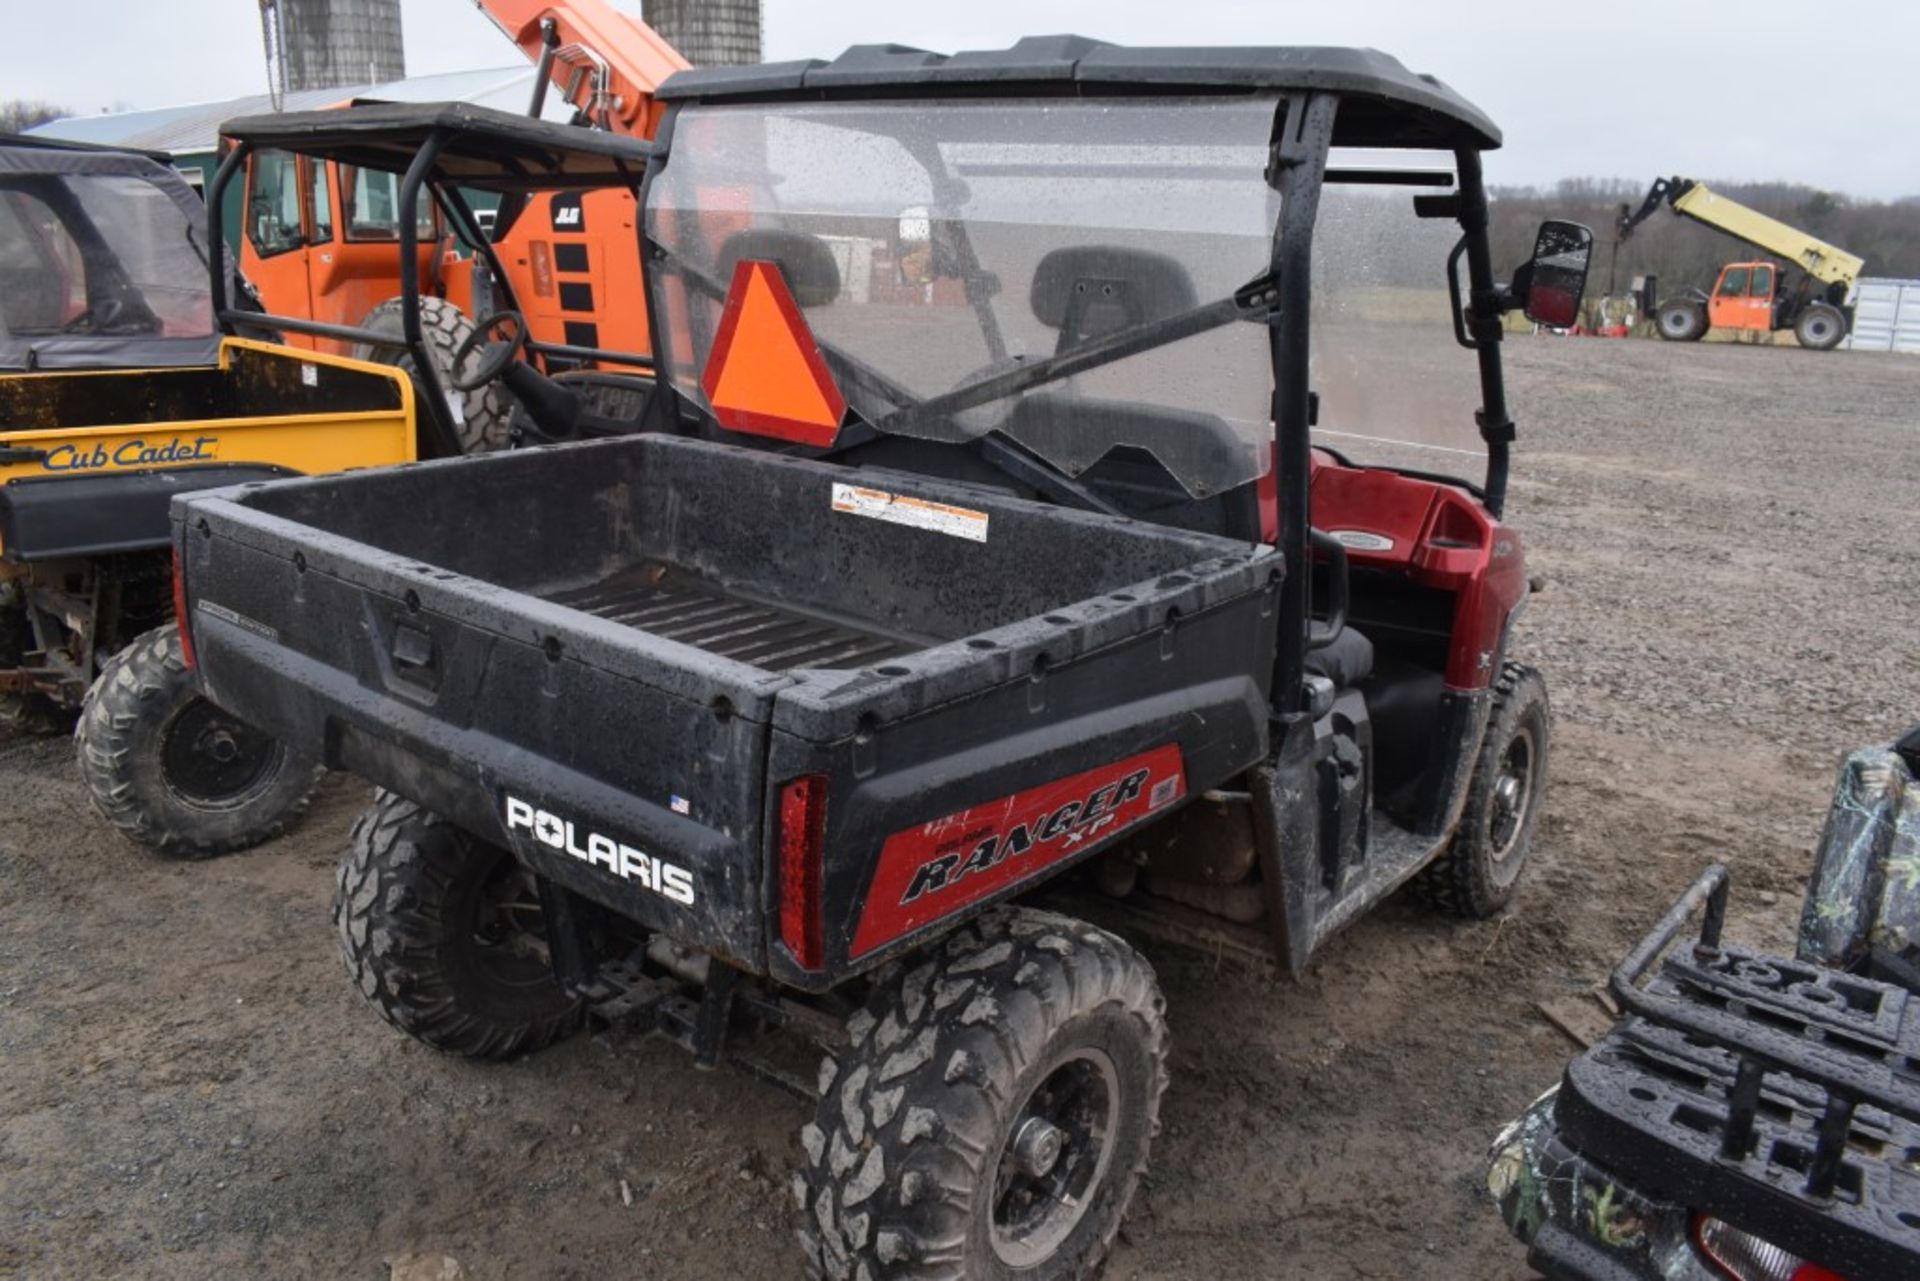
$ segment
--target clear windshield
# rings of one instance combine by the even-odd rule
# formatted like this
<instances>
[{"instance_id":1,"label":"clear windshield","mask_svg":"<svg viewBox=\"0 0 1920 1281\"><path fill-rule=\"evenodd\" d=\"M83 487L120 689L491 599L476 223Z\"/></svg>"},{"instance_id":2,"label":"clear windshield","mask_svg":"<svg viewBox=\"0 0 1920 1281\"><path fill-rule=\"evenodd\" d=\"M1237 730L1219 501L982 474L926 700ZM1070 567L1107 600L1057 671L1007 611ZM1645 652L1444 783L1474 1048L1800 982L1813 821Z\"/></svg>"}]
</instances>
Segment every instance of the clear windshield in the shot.
<instances>
[{"instance_id":1,"label":"clear windshield","mask_svg":"<svg viewBox=\"0 0 1920 1281\"><path fill-rule=\"evenodd\" d=\"M214 333L206 264L200 249L197 229L167 192L137 177L93 174L25 174L0 177L0 321L7 337L25 341L65 338L202 338Z\"/></svg>"},{"instance_id":2,"label":"clear windshield","mask_svg":"<svg viewBox=\"0 0 1920 1281\"><path fill-rule=\"evenodd\" d=\"M1412 202L1417 194L1446 194L1452 187L1363 184L1336 180L1343 169L1403 164L1408 169L1431 170L1451 159L1435 153L1336 153L1329 158L1330 181L1323 191L1316 224L1313 275L1311 381L1320 405L1314 441L1355 461L1478 479L1485 467L1485 451L1473 416L1482 401L1476 361L1455 343L1445 271L1447 258L1462 233L1454 219L1418 219Z\"/></svg>"},{"instance_id":3,"label":"clear windshield","mask_svg":"<svg viewBox=\"0 0 1920 1281\"><path fill-rule=\"evenodd\" d=\"M1263 475L1269 458L1271 371L1265 327L1236 321L1036 387L1003 389L982 402L932 414L901 410L1223 299L1268 269L1278 201L1264 176L1277 98L1239 98L795 103L689 108L677 118L671 161L649 190L648 231L669 257L654 274L675 338L660 353L666 373L695 402L734 259L762 255L780 237L809 239L833 259L832 280L790 281L849 406L879 429L947 441L1003 433L1075 476L1124 446L1153 455L1193 495L1217 492Z\"/></svg>"}]
</instances>

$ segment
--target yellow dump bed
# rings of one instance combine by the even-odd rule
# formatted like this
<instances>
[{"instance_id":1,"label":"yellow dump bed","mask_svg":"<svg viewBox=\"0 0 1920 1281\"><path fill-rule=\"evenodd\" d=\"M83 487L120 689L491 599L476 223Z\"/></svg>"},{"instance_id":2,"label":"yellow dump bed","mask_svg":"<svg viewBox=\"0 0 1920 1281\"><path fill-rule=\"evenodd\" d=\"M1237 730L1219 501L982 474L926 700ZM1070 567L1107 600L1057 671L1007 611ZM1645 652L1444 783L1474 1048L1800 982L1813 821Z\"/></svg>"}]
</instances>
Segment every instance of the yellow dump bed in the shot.
<instances>
[{"instance_id":1,"label":"yellow dump bed","mask_svg":"<svg viewBox=\"0 0 1920 1281\"><path fill-rule=\"evenodd\" d=\"M157 369L46 371L0 374L0 554L13 561L49 554L86 554L143 545L147 526L156 547L166 541L165 506L174 493L266 478L400 463L416 458L412 386L405 373L390 367L229 336L212 365ZM76 534L86 524L98 525L97 536Z\"/></svg>"}]
</instances>

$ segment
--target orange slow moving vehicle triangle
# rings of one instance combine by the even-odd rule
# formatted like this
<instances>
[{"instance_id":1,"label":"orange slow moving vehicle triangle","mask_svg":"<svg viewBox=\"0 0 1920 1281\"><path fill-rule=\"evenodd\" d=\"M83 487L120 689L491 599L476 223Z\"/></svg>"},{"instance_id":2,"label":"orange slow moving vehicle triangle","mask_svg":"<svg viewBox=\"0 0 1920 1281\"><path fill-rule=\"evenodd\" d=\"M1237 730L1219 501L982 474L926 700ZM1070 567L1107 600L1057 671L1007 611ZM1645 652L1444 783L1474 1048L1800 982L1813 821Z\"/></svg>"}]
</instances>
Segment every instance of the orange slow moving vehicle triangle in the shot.
<instances>
[{"instance_id":1,"label":"orange slow moving vehicle triangle","mask_svg":"<svg viewBox=\"0 0 1920 1281\"><path fill-rule=\"evenodd\" d=\"M719 326L701 382L716 420L725 428L821 447L833 444L847 407L793 298L777 263L750 259L736 264Z\"/></svg>"}]
</instances>

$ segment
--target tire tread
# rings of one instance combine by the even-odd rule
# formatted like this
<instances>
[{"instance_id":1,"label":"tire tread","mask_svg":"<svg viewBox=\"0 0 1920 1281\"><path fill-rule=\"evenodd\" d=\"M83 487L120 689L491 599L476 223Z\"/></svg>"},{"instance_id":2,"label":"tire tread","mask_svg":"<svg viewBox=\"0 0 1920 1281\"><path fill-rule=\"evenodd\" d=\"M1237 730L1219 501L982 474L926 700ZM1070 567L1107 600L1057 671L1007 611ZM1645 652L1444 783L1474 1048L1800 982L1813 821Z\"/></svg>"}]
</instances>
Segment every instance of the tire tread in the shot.
<instances>
[{"instance_id":1,"label":"tire tread","mask_svg":"<svg viewBox=\"0 0 1920 1281\"><path fill-rule=\"evenodd\" d=\"M511 430L511 404L498 381L466 392L454 391L443 383L453 365L453 357L460 344L473 329L473 323L459 308L441 298L425 297L421 299L422 336L436 357L436 368L445 388L460 399L463 415L457 433L461 454L485 453L507 448ZM402 332L402 299L394 298L382 302L369 313L362 327L399 336ZM363 344L355 349L356 357L412 370L412 359L402 351L382 351ZM417 405L417 415L431 412Z\"/></svg>"},{"instance_id":2,"label":"tire tread","mask_svg":"<svg viewBox=\"0 0 1920 1281\"><path fill-rule=\"evenodd\" d=\"M850 1020L848 1049L822 1062L823 1100L817 1118L802 1132L802 1166L794 1182L799 1238L809 1279L839 1281L958 1281L975 1275L963 1255L970 1228L971 1167L996 1143L995 1117L1013 1102L1008 1095L1057 1029L1074 1016L1113 1004L1139 1021L1153 1069L1144 1122L1146 1139L1131 1170L1112 1171L1118 1208L1102 1234L1061 1278L1093 1276L1110 1248L1146 1164L1167 1079L1164 1001L1146 961L1112 934L1067 917L1022 908L995 910L965 925L876 984L866 1009Z\"/></svg>"},{"instance_id":3,"label":"tire tread","mask_svg":"<svg viewBox=\"0 0 1920 1281\"><path fill-rule=\"evenodd\" d=\"M165 856L183 859L203 859L240 851L283 835L306 811L325 768L289 751L281 766L290 778L304 774L304 782L290 782L292 800L274 803L245 828L219 835L193 829L156 794L139 766L148 754L159 751L163 727L186 699L199 697L181 651L177 630L171 623L142 634L108 661L85 695L74 734L76 761L95 810L122 835Z\"/></svg>"},{"instance_id":4,"label":"tire tread","mask_svg":"<svg viewBox=\"0 0 1920 1281\"><path fill-rule=\"evenodd\" d=\"M511 1026L460 1004L432 961L442 930L440 904L455 881L471 872L470 839L450 822L399 795L382 790L353 824L348 853L337 869L332 914L344 962L354 986L389 1024L436 1049L482 1060L508 1059L538 1050L578 1030L586 1012L580 1000L559 1000L551 1013Z\"/></svg>"}]
</instances>

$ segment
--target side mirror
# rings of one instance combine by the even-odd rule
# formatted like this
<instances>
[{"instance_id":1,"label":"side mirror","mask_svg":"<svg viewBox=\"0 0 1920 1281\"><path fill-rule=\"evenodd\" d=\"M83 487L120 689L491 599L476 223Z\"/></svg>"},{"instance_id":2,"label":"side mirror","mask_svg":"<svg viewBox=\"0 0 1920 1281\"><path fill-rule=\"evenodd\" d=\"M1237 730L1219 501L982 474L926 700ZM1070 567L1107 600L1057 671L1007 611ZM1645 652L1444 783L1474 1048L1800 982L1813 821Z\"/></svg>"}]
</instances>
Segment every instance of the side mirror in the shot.
<instances>
[{"instance_id":1,"label":"side mirror","mask_svg":"<svg viewBox=\"0 0 1920 1281\"><path fill-rule=\"evenodd\" d=\"M904 209L898 221L892 247L892 255L898 280L902 285L925 286L935 278L931 211L923 206Z\"/></svg>"},{"instance_id":2,"label":"side mirror","mask_svg":"<svg viewBox=\"0 0 1920 1281\"><path fill-rule=\"evenodd\" d=\"M1543 221L1538 231L1532 257L1516 274L1513 292L1524 297L1524 314L1532 321L1553 328L1568 328L1577 321L1591 261L1593 235L1586 226L1561 220Z\"/></svg>"}]
</instances>

